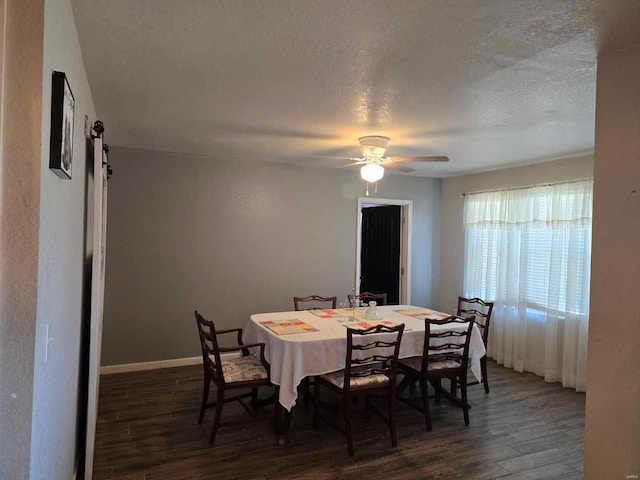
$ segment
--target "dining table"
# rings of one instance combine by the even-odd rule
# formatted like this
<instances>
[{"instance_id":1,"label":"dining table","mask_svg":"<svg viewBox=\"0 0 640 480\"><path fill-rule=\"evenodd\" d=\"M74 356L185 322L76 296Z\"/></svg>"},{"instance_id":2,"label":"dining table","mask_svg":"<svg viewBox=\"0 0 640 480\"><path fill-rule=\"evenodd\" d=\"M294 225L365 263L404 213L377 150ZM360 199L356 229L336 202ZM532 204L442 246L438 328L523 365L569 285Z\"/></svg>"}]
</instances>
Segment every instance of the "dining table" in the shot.
<instances>
[{"instance_id":1,"label":"dining table","mask_svg":"<svg viewBox=\"0 0 640 480\"><path fill-rule=\"evenodd\" d=\"M298 399L298 387L304 378L340 370L345 367L347 340L346 327L363 328L377 324L396 325L404 322L405 327L400 347L399 359L423 355L425 331L425 318L437 320L449 317L447 313L412 305L388 305L376 307L378 313L376 321L365 319L365 308L349 308L259 313L251 315L243 331L243 342L248 343L261 342L265 344L265 359L269 363L271 382L279 387L278 401L289 413ZM487 353L479 328L474 324L470 340L469 355L470 370L477 380L481 381L480 359ZM452 329L451 325L432 324L432 331Z\"/></svg>"}]
</instances>

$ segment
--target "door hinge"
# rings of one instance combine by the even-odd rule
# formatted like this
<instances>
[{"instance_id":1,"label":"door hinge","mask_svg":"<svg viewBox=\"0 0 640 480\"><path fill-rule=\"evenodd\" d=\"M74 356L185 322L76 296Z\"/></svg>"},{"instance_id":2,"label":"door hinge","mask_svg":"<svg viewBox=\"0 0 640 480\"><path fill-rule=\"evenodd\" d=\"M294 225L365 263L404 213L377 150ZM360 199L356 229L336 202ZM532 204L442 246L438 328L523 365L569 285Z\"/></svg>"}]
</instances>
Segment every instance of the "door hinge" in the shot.
<instances>
[{"instance_id":1,"label":"door hinge","mask_svg":"<svg viewBox=\"0 0 640 480\"><path fill-rule=\"evenodd\" d=\"M401 275L405 275L405 270L403 266L401 269Z\"/></svg>"}]
</instances>

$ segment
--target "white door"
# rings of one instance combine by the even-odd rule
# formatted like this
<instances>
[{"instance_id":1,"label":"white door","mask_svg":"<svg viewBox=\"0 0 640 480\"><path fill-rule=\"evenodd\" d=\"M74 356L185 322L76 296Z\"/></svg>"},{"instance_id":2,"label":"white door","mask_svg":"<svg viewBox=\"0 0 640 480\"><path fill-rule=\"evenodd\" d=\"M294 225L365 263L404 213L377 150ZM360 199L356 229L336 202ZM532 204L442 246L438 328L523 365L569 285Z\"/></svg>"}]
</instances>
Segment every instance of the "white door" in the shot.
<instances>
[{"instance_id":1,"label":"white door","mask_svg":"<svg viewBox=\"0 0 640 480\"><path fill-rule=\"evenodd\" d=\"M100 361L101 357L101 343L103 316L105 272L107 208L107 155L104 150L102 138L98 137L94 139L94 205L93 248L91 298L91 325L89 355L89 373L87 419L86 454L85 469L85 480L91 480L92 476L98 401Z\"/></svg>"}]
</instances>

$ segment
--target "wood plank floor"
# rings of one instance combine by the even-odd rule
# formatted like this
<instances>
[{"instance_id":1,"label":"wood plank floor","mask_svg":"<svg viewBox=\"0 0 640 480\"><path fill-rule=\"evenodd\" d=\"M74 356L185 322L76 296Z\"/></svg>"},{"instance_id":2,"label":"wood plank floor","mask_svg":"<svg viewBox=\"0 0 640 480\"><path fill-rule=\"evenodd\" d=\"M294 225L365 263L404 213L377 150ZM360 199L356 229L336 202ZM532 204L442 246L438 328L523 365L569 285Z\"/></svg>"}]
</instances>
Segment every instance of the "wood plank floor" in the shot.
<instances>
[{"instance_id":1,"label":"wood plank floor","mask_svg":"<svg viewBox=\"0 0 640 480\"><path fill-rule=\"evenodd\" d=\"M311 428L311 407L295 407L292 423L292 445L278 446L270 420L273 416L273 406L264 409L265 421L220 428L214 448L206 444L214 411L208 410L202 425L196 423L202 386L202 366L196 366L102 376L94 468L94 479L148 480L277 479L468 479L534 480L553 479L573 480L582 478L585 396L530 374L519 374L489 361L490 394L486 395L481 385L470 387L470 426L463 425L462 410L443 400L441 405L432 405L433 431L426 431L422 414L399 401L398 408L399 448L391 448L387 426L378 417L354 419L356 456L348 459L345 438L337 431L323 424L317 431ZM238 404L226 404L222 420L250 418Z\"/></svg>"}]
</instances>

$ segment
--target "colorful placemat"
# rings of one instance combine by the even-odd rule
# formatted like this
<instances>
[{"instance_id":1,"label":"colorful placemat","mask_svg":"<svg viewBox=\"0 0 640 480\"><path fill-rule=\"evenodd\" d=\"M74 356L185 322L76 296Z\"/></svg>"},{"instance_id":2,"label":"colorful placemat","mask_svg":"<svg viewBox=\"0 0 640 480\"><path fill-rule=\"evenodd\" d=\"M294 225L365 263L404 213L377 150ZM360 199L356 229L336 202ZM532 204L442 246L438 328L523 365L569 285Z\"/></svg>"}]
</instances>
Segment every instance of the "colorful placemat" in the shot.
<instances>
[{"instance_id":1,"label":"colorful placemat","mask_svg":"<svg viewBox=\"0 0 640 480\"><path fill-rule=\"evenodd\" d=\"M286 335L300 333L306 333L319 331L316 328L304 322L297 319L282 319L284 320L263 321L259 323L269 329L278 335Z\"/></svg>"},{"instance_id":2,"label":"colorful placemat","mask_svg":"<svg viewBox=\"0 0 640 480\"><path fill-rule=\"evenodd\" d=\"M397 327L398 323L386 320L381 320L379 321L361 321L341 322L345 327L354 329L365 330L372 327L379 325L383 325L389 327ZM409 331L412 330L405 325L405 331Z\"/></svg>"},{"instance_id":3,"label":"colorful placemat","mask_svg":"<svg viewBox=\"0 0 640 480\"><path fill-rule=\"evenodd\" d=\"M342 308L338 309L332 309L310 310L307 311L321 318L329 319L340 318L348 318L353 316L358 317L362 317L365 311L356 309L354 310L350 308Z\"/></svg>"},{"instance_id":4,"label":"colorful placemat","mask_svg":"<svg viewBox=\"0 0 640 480\"><path fill-rule=\"evenodd\" d=\"M431 310L424 308L416 308L414 309L404 309L394 310L394 311L403 315L418 319L424 319L437 320L446 318L451 315L444 313Z\"/></svg>"}]
</instances>

